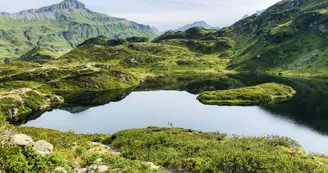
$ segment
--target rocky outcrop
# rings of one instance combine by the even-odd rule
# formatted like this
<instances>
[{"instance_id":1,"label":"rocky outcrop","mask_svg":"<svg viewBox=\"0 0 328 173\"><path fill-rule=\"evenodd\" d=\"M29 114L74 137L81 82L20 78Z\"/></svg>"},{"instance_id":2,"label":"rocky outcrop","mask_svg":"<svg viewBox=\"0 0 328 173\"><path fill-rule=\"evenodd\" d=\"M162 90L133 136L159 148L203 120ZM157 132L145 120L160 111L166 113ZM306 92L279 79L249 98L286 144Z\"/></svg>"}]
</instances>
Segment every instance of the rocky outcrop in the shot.
<instances>
[{"instance_id":1,"label":"rocky outcrop","mask_svg":"<svg viewBox=\"0 0 328 173\"><path fill-rule=\"evenodd\" d=\"M31 145L33 145L33 149L39 154L43 156L47 155L52 153L54 149L53 145L46 141L42 140L35 142Z\"/></svg>"},{"instance_id":2,"label":"rocky outcrop","mask_svg":"<svg viewBox=\"0 0 328 173\"><path fill-rule=\"evenodd\" d=\"M50 143L44 140L40 140L36 142L33 142L33 139L29 136L25 134L16 134L12 136L10 141L9 144L13 145L17 145L22 147L31 146L36 152L42 156L44 156L52 153L54 149L53 145Z\"/></svg>"},{"instance_id":3,"label":"rocky outcrop","mask_svg":"<svg viewBox=\"0 0 328 173\"><path fill-rule=\"evenodd\" d=\"M317 50L314 51L307 55L297 60L291 64L289 66L290 69L302 66L302 65L311 63L315 61L318 56L319 58L320 52Z\"/></svg>"},{"instance_id":4,"label":"rocky outcrop","mask_svg":"<svg viewBox=\"0 0 328 173\"><path fill-rule=\"evenodd\" d=\"M75 171L77 173L104 173L108 171L109 169L109 167L105 165L92 165L87 168L76 168Z\"/></svg>"},{"instance_id":5,"label":"rocky outcrop","mask_svg":"<svg viewBox=\"0 0 328 173\"><path fill-rule=\"evenodd\" d=\"M23 147L27 146L32 143L33 143L33 141L31 137L24 134L17 134L13 136L12 136L11 140L11 144L16 145L23 146Z\"/></svg>"},{"instance_id":6,"label":"rocky outcrop","mask_svg":"<svg viewBox=\"0 0 328 173\"><path fill-rule=\"evenodd\" d=\"M146 162L145 164L149 166L151 167L149 168L155 169L159 169L160 167L155 165L154 163L150 162Z\"/></svg>"},{"instance_id":7,"label":"rocky outcrop","mask_svg":"<svg viewBox=\"0 0 328 173\"><path fill-rule=\"evenodd\" d=\"M59 96L51 94L45 94L33 89L29 88L23 88L15 90L14 90L7 92L0 92L0 114L2 114L6 116L11 123L15 123L19 124L22 121L24 121L25 116L32 114L34 112L41 111L45 111L54 107L58 106L64 102L63 98ZM4 104L9 101L13 104Z\"/></svg>"},{"instance_id":8,"label":"rocky outcrop","mask_svg":"<svg viewBox=\"0 0 328 173\"><path fill-rule=\"evenodd\" d=\"M62 167L57 167L57 169L56 167L54 171L57 173L57 172L60 173L67 173L66 169Z\"/></svg>"},{"instance_id":9,"label":"rocky outcrop","mask_svg":"<svg viewBox=\"0 0 328 173\"><path fill-rule=\"evenodd\" d=\"M101 165L99 166L98 166L96 170L98 173L102 173L106 172L109 168L109 167L105 165Z\"/></svg>"}]
</instances>

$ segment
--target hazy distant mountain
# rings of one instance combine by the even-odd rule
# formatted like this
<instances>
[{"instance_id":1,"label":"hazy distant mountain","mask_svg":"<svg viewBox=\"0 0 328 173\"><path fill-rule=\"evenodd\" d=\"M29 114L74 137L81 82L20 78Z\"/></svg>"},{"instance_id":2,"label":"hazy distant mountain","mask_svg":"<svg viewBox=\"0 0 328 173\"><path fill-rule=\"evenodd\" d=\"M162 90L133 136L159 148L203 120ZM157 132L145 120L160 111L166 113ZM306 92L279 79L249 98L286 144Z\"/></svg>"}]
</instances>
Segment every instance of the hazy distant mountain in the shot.
<instances>
[{"instance_id":1,"label":"hazy distant mountain","mask_svg":"<svg viewBox=\"0 0 328 173\"><path fill-rule=\"evenodd\" d=\"M248 17L250 16L247 14L246 14L241 18L244 19Z\"/></svg>"},{"instance_id":2,"label":"hazy distant mountain","mask_svg":"<svg viewBox=\"0 0 328 173\"><path fill-rule=\"evenodd\" d=\"M254 13L255 14L260 15L266 10L259 10ZM247 14L245 14L242 19L244 19L250 16Z\"/></svg>"},{"instance_id":3,"label":"hazy distant mountain","mask_svg":"<svg viewBox=\"0 0 328 173\"><path fill-rule=\"evenodd\" d=\"M254 13L258 15L260 15L261 14L266 10L259 10Z\"/></svg>"},{"instance_id":4,"label":"hazy distant mountain","mask_svg":"<svg viewBox=\"0 0 328 173\"><path fill-rule=\"evenodd\" d=\"M151 27L151 29L157 33L161 33L161 31L154 27Z\"/></svg>"},{"instance_id":5,"label":"hazy distant mountain","mask_svg":"<svg viewBox=\"0 0 328 173\"><path fill-rule=\"evenodd\" d=\"M180 28L176 29L176 31L185 31L191 28L196 27L202 27L206 29L220 29L220 27L214 27L208 24L204 21L197 21L191 24L186 25Z\"/></svg>"},{"instance_id":6,"label":"hazy distant mountain","mask_svg":"<svg viewBox=\"0 0 328 173\"><path fill-rule=\"evenodd\" d=\"M84 4L76 0L65 0L60 3L37 9L32 9L26 10L16 13L0 13L0 59L6 57L18 57L30 50L35 46L60 51L73 48L88 39L99 36L105 36L114 38L136 36L146 36L152 38L156 37L158 34L149 26L140 24L124 19L111 17L105 14L94 12L86 8Z\"/></svg>"}]
</instances>

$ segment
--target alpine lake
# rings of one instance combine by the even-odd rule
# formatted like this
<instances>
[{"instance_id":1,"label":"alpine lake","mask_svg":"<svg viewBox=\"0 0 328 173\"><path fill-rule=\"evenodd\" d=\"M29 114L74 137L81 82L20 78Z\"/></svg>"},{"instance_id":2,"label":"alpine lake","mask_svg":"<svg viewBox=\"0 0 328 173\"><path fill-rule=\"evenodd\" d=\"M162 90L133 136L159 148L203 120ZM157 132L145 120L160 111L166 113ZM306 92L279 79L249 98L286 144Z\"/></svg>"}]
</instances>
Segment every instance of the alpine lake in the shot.
<instances>
[{"instance_id":1,"label":"alpine lake","mask_svg":"<svg viewBox=\"0 0 328 173\"><path fill-rule=\"evenodd\" d=\"M198 130L206 132L219 132L228 134L230 136L236 135L241 136L259 136L276 135L289 137L299 142L306 151L322 153L328 154L328 93L326 93L328 87L328 83L326 79L285 78L279 77L265 76L241 75L235 78L247 85L253 85L273 81L291 86L298 92L291 100L282 103L258 106L211 106L200 103L196 98L201 91L221 89L222 87L215 78L206 79L202 78L190 80L174 77L161 78L146 82L135 88L120 90L92 93L72 94L70 98L74 104L67 105L59 107L47 112L37 112L18 124L23 126L55 129L62 131L73 131L80 134L91 133L111 134L125 129L138 128L143 128L151 126L168 127L175 127Z\"/></svg>"}]
</instances>

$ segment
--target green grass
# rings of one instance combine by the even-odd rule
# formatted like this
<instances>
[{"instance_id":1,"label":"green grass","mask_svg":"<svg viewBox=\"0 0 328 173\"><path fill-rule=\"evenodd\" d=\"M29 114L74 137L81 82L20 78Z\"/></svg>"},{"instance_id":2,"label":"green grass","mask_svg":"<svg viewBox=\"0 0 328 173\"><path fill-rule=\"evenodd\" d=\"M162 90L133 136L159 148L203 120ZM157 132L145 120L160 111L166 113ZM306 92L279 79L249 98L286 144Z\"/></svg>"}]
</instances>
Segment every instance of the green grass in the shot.
<instances>
[{"instance_id":1,"label":"green grass","mask_svg":"<svg viewBox=\"0 0 328 173\"><path fill-rule=\"evenodd\" d=\"M260 105L272 103L276 102L280 102L288 100L296 94L296 91L292 88L288 86L280 84L274 83L268 83L255 86L241 88L228 90L221 90L209 92L204 92L200 94L197 98L201 103L212 105Z\"/></svg>"},{"instance_id":2,"label":"green grass","mask_svg":"<svg viewBox=\"0 0 328 173\"><path fill-rule=\"evenodd\" d=\"M34 47L34 48L19 58L20 60L25 61L39 61L39 62L43 60L49 60L58 58L68 52L52 52L46 49L38 47Z\"/></svg>"},{"instance_id":3,"label":"green grass","mask_svg":"<svg viewBox=\"0 0 328 173\"><path fill-rule=\"evenodd\" d=\"M290 139L276 136L260 137L226 137L226 135L218 133L205 133L191 130L150 127L146 129L134 129L122 131L114 134L110 137L109 143L120 148L123 156L135 160L144 160L153 162L156 164L175 170L184 170L192 172L208 173L213 172L293 172L325 172L327 169L326 164L320 165L307 154L301 150L299 145L294 141ZM324 158L316 158L325 163L328 161Z\"/></svg>"}]
</instances>

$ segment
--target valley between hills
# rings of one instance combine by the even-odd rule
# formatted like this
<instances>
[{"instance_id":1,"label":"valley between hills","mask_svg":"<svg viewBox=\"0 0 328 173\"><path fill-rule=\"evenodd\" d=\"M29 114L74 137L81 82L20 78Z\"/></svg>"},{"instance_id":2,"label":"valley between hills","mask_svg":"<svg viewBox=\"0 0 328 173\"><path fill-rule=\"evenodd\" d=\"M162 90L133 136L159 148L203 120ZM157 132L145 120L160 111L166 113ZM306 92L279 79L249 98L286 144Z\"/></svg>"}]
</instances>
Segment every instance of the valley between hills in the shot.
<instances>
[{"instance_id":1,"label":"valley between hills","mask_svg":"<svg viewBox=\"0 0 328 173\"><path fill-rule=\"evenodd\" d=\"M15 14L0 13L0 26L6 26L0 28L0 57L4 62L0 66L0 172L76 172L80 173L99 172L207 172L326 172L328 168L328 158L325 154L307 153L298 142L290 138L277 136L250 137L230 136L217 132L212 133L176 128L171 124L167 127L153 127L125 130L112 134L77 134L73 131L63 132L47 129L20 126L28 121L39 118L45 111L76 105L98 106L123 99L134 91L178 90L200 95L198 99L201 103L218 106L225 105L262 106L266 109L285 114L297 107L301 113L316 107L316 113L305 114L313 119L293 117L302 123L321 133L327 133L324 115L326 108L325 104L328 93L327 80L328 52L327 34L328 30L328 0L284 0L272 6L259 15L255 14L219 30L196 27L183 31L169 31L160 35L147 26L90 11L81 3L75 0L66 0L61 3L33 11L29 10ZM280 108L272 103L285 103Z\"/></svg>"}]
</instances>

